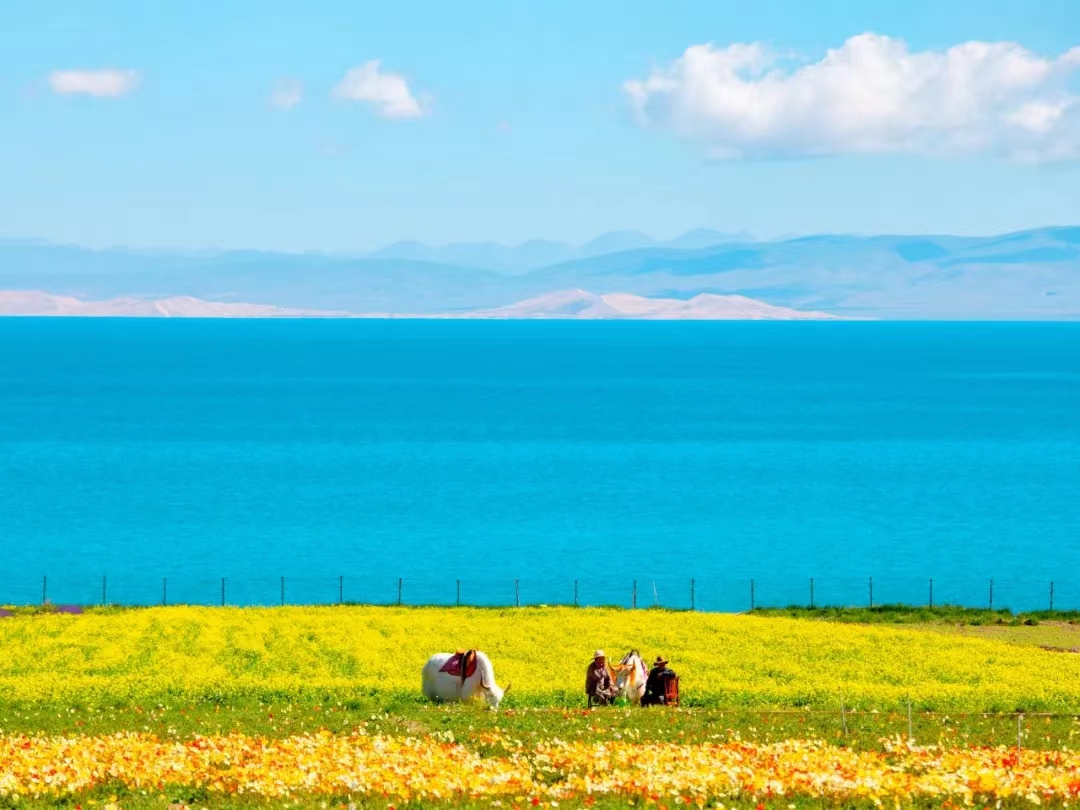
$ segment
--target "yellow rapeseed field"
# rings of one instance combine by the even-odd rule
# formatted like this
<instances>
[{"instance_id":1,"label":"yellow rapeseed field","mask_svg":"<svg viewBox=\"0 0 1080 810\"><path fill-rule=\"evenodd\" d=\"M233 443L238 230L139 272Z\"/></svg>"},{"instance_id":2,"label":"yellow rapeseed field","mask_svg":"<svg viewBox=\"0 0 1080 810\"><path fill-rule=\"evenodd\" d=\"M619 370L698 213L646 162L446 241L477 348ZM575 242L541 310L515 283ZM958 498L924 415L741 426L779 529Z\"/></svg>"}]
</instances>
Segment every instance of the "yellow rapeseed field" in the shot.
<instances>
[{"instance_id":1,"label":"yellow rapeseed field","mask_svg":"<svg viewBox=\"0 0 1080 810\"><path fill-rule=\"evenodd\" d=\"M486 609L343 607L253 609L174 607L78 615L19 616L0 620L0 695L4 701L66 705L255 698L269 700L420 700L420 668L432 653L470 647L482 649L492 658L499 684L514 683L506 705L581 705L584 671L594 648L604 647L612 658L636 647L648 661L662 652L680 674L684 704L729 707L805 707L836 709L841 695L850 708L891 710L903 707L909 695L915 708L951 711L1080 710L1080 657L997 642L893 628L720 614L556 608Z\"/></svg>"}]
</instances>

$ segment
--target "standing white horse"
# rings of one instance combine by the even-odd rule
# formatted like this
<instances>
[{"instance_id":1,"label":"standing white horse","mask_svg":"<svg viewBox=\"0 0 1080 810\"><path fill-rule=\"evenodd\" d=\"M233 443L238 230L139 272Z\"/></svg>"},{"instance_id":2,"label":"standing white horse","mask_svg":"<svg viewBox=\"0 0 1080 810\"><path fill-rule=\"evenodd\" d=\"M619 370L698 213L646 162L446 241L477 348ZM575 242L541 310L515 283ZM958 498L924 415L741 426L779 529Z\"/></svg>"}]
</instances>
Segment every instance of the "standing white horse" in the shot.
<instances>
[{"instance_id":1,"label":"standing white horse","mask_svg":"<svg viewBox=\"0 0 1080 810\"><path fill-rule=\"evenodd\" d=\"M639 705L644 694L648 675L648 670L637 650L632 650L623 657L618 665L614 667L617 695L630 700L632 704Z\"/></svg>"},{"instance_id":2,"label":"standing white horse","mask_svg":"<svg viewBox=\"0 0 1080 810\"><path fill-rule=\"evenodd\" d=\"M457 674L451 671L444 671L448 662L456 656L450 653L438 653L432 656L424 666L422 672L422 687L424 695L429 699L436 702L451 701L468 701L481 696L492 708L497 708L504 696L510 689L510 684L503 690L496 683L491 662L483 652L475 651L475 672L461 672L465 656L458 655Z\"/></svg>"}]
</instances>

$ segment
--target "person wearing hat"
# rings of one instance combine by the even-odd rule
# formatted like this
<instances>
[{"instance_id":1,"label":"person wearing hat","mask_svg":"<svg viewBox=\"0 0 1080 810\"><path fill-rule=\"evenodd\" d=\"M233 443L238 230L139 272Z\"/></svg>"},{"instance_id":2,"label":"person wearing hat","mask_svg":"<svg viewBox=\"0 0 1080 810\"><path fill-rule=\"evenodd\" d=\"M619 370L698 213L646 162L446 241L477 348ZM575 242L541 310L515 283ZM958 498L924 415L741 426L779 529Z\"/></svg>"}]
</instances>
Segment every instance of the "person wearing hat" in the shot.
<instances>
[{"instance_id":1,"label":"person wearing hat","mask_svg":"<svg viewBox=\"0 0 1080 810\"><path fill-rule=\"evenodd\" d=\"M675 672L667 667L669 661L658 655L648 676L644 694L641 701L641 706L654 705L664 705L665 701L665 684L668 679L675 677Z\"/></svg>"},{"instance_id":2,"label":"person wearing hat","mask_svg":"<svg viewBox=\"0 0 1080 810\"><path fill-rule=\"evenodd\" d=\"M615 684L603 650L599 649L595 651L593 659L588 666L586 674L585 691L589 698L590 704L607 705L614 700L616 693Z\"/></svg>"}]
</instances>

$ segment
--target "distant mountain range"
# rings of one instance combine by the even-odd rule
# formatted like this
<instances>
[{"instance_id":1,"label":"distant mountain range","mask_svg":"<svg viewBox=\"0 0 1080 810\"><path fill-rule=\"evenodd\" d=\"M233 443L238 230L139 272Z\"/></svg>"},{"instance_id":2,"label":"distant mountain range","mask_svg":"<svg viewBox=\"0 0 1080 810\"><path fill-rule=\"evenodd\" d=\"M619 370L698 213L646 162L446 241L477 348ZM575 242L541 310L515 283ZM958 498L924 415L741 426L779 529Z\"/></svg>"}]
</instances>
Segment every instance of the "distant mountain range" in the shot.
<instances>
[{"instance_id":1,"label":"distant mountain range","mask_svg":"<svg viewBox=\"0 0 1080 810\"><path fill-rule=\"evenodd\" d=\"M991 237L826 235L768 242L737 239L712 231L694 232L662 245L637 232L617 232L578 247L536 241L513 247L479 244L435 247L403 242L362 256L234 251L192 253L89 249L36 242L0 242L0 290L33 291L90 302L190 298L221 306L256 305L289 310L450 315L519 307L521 302L565 290L585 290L606 300L612 293L689 302L701 295L739 296L778 307L852 317L950 319L1080 319L1080 227L1052 227Z\"/></svg>"}]
</instances>

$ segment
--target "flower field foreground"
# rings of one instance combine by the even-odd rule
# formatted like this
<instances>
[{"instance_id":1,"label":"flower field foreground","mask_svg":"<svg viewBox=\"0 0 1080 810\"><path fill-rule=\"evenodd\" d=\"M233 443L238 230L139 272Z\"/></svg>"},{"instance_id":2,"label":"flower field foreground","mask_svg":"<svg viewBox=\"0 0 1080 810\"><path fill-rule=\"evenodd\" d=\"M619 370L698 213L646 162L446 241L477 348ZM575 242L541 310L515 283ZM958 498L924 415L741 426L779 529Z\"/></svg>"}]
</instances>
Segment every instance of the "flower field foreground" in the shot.
<instances>
[{"instance_id":1,"label":"flower field foreground","mask_svg":"<svg viewBox=\"0 0 1080 810\"><path fill-rule=\"evenodd\" d=\"M476 647L491 656L499 683L514 682L507 706L581 706L584 669L596 646L617 654L636 647L648 660L662 652L680 675L684 705L724 707L807 707L836 710L841 692L847 707L898 711L910 697L916 710L961 711L1080 711L1080 658L1018 645L896 628L724 614L558 608L486 609L331 606L311 608L211 608L173 607L66 615L17 616L0 620L0 703L73 706L241 700L336 702L362 699L420 701L420 669L431 653Z\"/></svg>"},{"instance_id":2,"label":"flower field foreground","mask_svg":"<svg viewBox=\"0 0 1080 810\"><path fill-rule=\"evenodd\" d=\"M895 740L877 751L856 752L817 741L789 741L761 746L734 740L711 744L544 742L526 744L497 734L478 741L485 752L437 736L406 738L322 733L273 740L237 734L172 741L135 733L90 737L0 736L0 797L36 798L74 795L112 784L155 792L187 786L223 796L283 797L296 795L386 799L390 802L446 802L505 799L513 803L605 797L636 797L695 805L718 798L745 799L814 798L837 802L860 800L901 803L923 800L991 803L999 799L1066 802L1080 796L1080 753L992 748L917 747Z\"/></svg>"}]
</instances>

